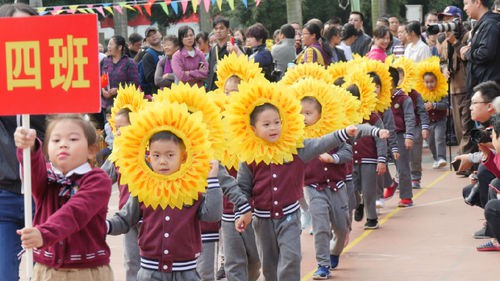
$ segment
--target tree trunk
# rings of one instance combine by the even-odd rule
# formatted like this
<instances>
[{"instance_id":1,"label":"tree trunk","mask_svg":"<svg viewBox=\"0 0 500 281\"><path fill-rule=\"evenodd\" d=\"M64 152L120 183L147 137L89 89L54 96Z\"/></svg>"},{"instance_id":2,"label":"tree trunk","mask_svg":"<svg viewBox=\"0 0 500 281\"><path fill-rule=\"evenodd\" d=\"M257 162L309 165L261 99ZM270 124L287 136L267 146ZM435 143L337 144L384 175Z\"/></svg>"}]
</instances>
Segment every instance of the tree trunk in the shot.
<instances>
[{"instance_id":1,"label":"tree trunk","mask_svg":"<svg viewBox=\"0 0 500 281\"><path fill-rule=\"evenodd\" d=\"M209 32L209 34L212 30L212 27L210 23L210 13L207 13L205 9L204 2L205 1L200 1L199 9L199 13L200 17L199 16L200 22L199 20L200 30L202 31Z\"/></svg>"},{"instance_id":2,"label":"tree trunk","mask_svg":"<svg viewBox=\"0 0 500 281\"><path fill-rule=\"evenodd\" d=\"M41 0L29 0L29 5L32 7L43 7L43 1Z\"/></svg>"},{"instance_id":3,"label":"tree trunk","mask_svg":"<svg viewBox=\"0 0 500 281\"><path fill-rule=\"evenodd\" d=\"M128 21L127 17L127 13L126 9L123 9L123 14L117 13L119 12L115 10L113 17L114 25L115 35L119 35L123 36L127 41L128 37L128 28L127 21ZM113 0L113 4L117 4L122 1L120 0Z\"/></svg>"},{"instance_id":4,"label":"tree trunk","mask_svg":"<svg viewBox=\"0 0 500 281\"><path fill-rule=\"evenodd\" d=\"M375 29L376 25L376 22L379 17L380 13L379 8L379 2L383 0L371 0L371 16L372 29Z\"/></svg>"},{"instance_id":5,"label":"tree trunk","mask_svg":"<svg viewBox=\"0 0 500 281\"><path fill-rule=\"evenodd\" d=\"M287 10L287 22L290 23L299 23L301 26L303 22L302 17L302 1L300 0L286 0Z\"/></svg>"}]
</instances>

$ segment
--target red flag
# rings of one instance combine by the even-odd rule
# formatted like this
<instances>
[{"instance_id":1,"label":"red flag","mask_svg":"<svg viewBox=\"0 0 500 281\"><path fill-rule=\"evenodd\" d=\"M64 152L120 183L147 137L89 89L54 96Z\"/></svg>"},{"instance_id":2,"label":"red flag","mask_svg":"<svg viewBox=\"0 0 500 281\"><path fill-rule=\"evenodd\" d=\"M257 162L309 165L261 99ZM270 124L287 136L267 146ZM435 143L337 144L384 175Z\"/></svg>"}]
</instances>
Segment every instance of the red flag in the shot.
<instances>
[{"instance_id":1,"label":"red flag","mask_svg":"<svg viewBox=\"0 0 500 281\"><path fill-rule=\"evenodd\" d=\"M107 73L103 73L101 76L100 83L101 81L101 88L105 88L109 86L109 77Z\"/></svg>"}]
</instances>

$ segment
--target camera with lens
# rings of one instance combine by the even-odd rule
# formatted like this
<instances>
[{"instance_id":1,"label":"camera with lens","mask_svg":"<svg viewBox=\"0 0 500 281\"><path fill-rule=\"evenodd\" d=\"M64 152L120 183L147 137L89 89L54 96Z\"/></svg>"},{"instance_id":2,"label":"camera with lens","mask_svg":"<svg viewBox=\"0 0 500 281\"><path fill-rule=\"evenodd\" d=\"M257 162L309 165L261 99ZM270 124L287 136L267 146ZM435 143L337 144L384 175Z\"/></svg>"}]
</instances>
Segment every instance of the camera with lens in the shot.
<instances>
[{"instance_id":1,"label":"camera with lens","mask_svg":"<svg viewBox=\"0 0 500 281\"><path fill-rule=\"evenodd\" d=\"M492 129L490 128L483 129L475 128L473 129L472 129L470 134L471 138L471 141L475 143L475 144L486 143L492 142Z\"/></svg>"},{"instance_id":2,"label":"camera with lens","mask_svg":"<svg viewBox=\"0 0 500 281\"><path fill-rule=\"evenodd\" d=\"M441 32L452 32L456 33L454 34L457 39L460 38L463 32L463 26L461 22L460 18L455 18L450 22L444 22L444 23L428 25L427 28L427 33L431 35L433 35L437 34Z\"/></svg>"}]
</instances>

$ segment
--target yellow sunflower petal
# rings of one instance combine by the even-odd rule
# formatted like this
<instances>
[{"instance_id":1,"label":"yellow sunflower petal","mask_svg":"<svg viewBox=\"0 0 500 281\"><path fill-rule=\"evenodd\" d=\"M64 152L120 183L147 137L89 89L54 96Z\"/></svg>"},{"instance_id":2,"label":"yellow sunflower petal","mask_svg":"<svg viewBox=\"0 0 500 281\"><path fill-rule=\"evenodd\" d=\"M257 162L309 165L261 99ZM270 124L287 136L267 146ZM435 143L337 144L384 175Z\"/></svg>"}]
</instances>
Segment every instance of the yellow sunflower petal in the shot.
<instances>
[{"instance_id":1,"label":"yellow sunflower petal","mask_svg":"<svg viewBox=\"0 0 500 281\"><path fill-rule=\"evenodd\" d=\"M422 96L423 100L427 102L437 102L447 95L448 89L447 79L441 71L438 57L433 56L422 61L417 64L417 82L415 88ZM434 90L429 90L425 85L423 79L424 74L429 72L433 73L437 80L436 86Z\"/></svg>"},{"instance_id":2,"label":"yellow sunflower petal","mask_svg":"<svg viewBox=\"0 0 500 281\"><path fill-rule=\"evenodd\" d=\"M249 163L253 162L260 163L260 162L281 164L285 162L293 160L293 155L297 153L297 148L303 147L304 131L304 118L301 113L301 106L299 100L293 96L288 94L283 87L275 83L258 79L247 82L242 82L239 88L240 92L233 94L230 98L230 102L224 114L227 121L227 125L229 137L229 145L238 156L241 161ZM275 143L269 143L258 137L254 133L250 124L250 115L254 108L265 103L271 103L278 108L282 121L282 130L281 135Z\"/></svg>"},{"instance_id":3,"label":"yellow sunflower petal","mask_svg":"<svg viewBox=\"0 0 500 281\"><path fill-rule=\"evenodd\" d=\"M410 93L415 87L417 81L416 70L417 72L416 66L414 61L408 58L404 57L398 57L400 58L395 58L391 61L385 60L388 65L398 69L402 69L404 76L402 82L401 80L398 87L402 89L406 93Z\"/></svg>"},{"instance_id":4,"label":"yellow sunflower petal","mask_svg":"<svg viewBox=\"0 0 500 281\"><path fill-rule=\"evenodd\" d=\"M320 65L316 63L306 63L302 64L295 65L292 69L289 68L283 77L279 82L279 84L286 85L291 85L300 81L300 80L308 77L324 81L331 84L333 82L330 76L326 70L325 67Z\"/></svg>"},{"instance_id":5,"label":"yellow sunflower petal","mask_svg":"<svg viewBox=\"0 0 500 281\"><path fill-rule=\"evenodd\" d=\"M208 92L207 91L207 96L218 106L221 111L221 112L225 110L226 107L229 102L229 98L222 89L218 88L212 91Z\"/></svg>"},{"instance_id":6,"label":"yellow sunflower petal","mask_svg":"<svg viewBox=\"0 0 500 281\"><path fill-rule=\"evenodd\" d=\"M259 64L249 60L247 56L243 55L238 56L236 53L231 53L222 59L217 62L217 77L216 86L220 89L224 89L225 84L228 78L234 75L238 76L242 81L248 81L255 78L263 78L265 79Z\"/></svg>"},{"instance_id":7,"label":"yellow sunflower petal","mask_svg":"<svg viewBox=\"0 0 500 281\"><path fill-rule=\"evenodd\" d=\"M131 113L131 125L123 128L121 135L117 140L117 144L120 148L117 162L122 175L120 183L127 184L132 196L137 196L139 201L155 209L159 206L164 209L168 207L175 208L181 208L185 205L189 205L198 199L199 193L205 191L207 175L210 169L209 156L210 143L206 126L202 121L201 113L197 112L190 114L185 105L174 103L152 103L139 112ZM158 132L169 130L183 140L186 148L187 158L178 171L170 175L164 175L156 173L149 168L145 160L146 150L151 136Z\"/></svg>"},{"instance_id":8,"label":"yellow sunflower petal","mask_svg":"<svg viewBox=\"0 0 500 281\"><path fill-rule=\"evenodd\" d=\"M335 86L335 87L325 82L311 78L306 78L293 85L290 89L295 96L301 101L304 97L313 97L318 101L321 106L321 117L316 123L305 127L305 138L317 138L338 129L344 128L349 125L353 124L351 112L352 104L359 106L359 101L344 89Z\"/></svg>"},{"instance_id":9,"label":"yellow sunflower petal","mask_svg":"<svg viewBox=\"0 0 500 281\"><path fill-rule=\"evenodd\" d=\"M335 82L337 79L345 77L347 73L347 71L349 64L348 62L335 62L337 63L330 64L327 69L327 71L330 76L332 83L336 83Z\"/></svg>"},{"instance_id":10,"label":"yellow sunflower petal","mask_svg":"<svg viewBox=\"0 0 500 281\"><path fill-rule=\"evenodd\" d=\"M131 112L136 112L142 109L147 102L144 98L144 94L134 85L125 85L123 88L120 83L117 93L116 98L115 96L113 106L111 109L111 118L109 121L113 133L116 132L114 120L116 116L117 112L123 108L127 108L131 110Z\"/></svg>"},{"instance_id":11,"label":"yellow sunflower petal","mask_svg":"<svg viewBox=\"0 0 500 281\"><path fill-rule=\"evenodd\" d=\"M372 78L365 72L363 68L357 68L345 77L345 82L342 87L347 88L351 85L356 85L360 92L360 97L359 99L361 103L358 113L362 118L363 120L367 120L375 109L377 101L375 90L375 85L372 81Z\"/></svg>"},{"instance_id":12,"label":"yellow sunflower petal","mask_svg":"<svg viewBox=\"0 0 500 281\"><path fill-rule=\"evenodd\" d=\"M195 85L191 86L187 84L181 83L173 85L170 89L165 87L163 90L159 90L157 94L153 97L155 102L158 101L166 101L186 104L190 112L196 112L200 111L203 115L203 121L206 123L209 130L209 139L212 144L212 150L216 155L220 155L224 149L225 142L224 141L224 128L221 119L220 110L207 95L204 88L201 88Z\"/></svg>"},{"instance_id":13,"label":"yellow sunflower petal","mask_svg":"<svg viewBox=\"0 0 500 281\"><path fill-rule=\"evenodd\" d=\"M391 104L391 100L392 94L391 95L392 83L392 78L391 78L388 66L384 63L376 60L369 59L365 59L363 63L359 66L365 68L363 72L368 73L372 72L376 74L380 78L381 82L381 87L379 95L378 95L375 107L375 111L379 112L383 112L389 108Z\"/></svg>"}]
</instances>

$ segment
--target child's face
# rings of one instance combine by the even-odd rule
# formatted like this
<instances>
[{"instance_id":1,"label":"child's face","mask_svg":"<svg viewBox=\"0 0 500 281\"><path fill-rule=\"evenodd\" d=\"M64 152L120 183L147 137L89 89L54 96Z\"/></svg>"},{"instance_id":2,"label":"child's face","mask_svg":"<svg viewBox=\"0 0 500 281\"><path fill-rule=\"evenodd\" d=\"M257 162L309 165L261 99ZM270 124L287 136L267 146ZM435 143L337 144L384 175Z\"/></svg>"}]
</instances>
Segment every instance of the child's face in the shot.
<instances>
[{"instance_id":1,"label":"child's face","mask_svg":"<svg viewBox=\"0 0 500 281\"><path fill-rule=\"evenodd\" d=\"M381 85L379 84L375 84L375 91L377 98L378 98L381 91Z\"/></svg>"},{"instance_id":2,"label":"child's face","mask_svg":"<svg viewBox=\"0 0 500 281\"><path fill-rule=\"evenodd\" d=\"M234 92L238 92L238 86L239 84L236 79L229 79L226 83L224 89L226 95L228 96L232 93Z\"/></svg>"},{"instance_id":3,"label":"child's face","mask_svg":"<svg viewBox=\"0 0 500 281\"><path fill-rule=\"evenodd\" d=\"M65 174L87 162L89 157L89 145L83 129L78 123L71 120L61 120L55 124L49 136L47 148L50 162L59 170L64 174Z\"/></svg>"},{"instance_id":4,"label":"child's face","mask_svg":"<svg viewBox=\"0 0 500 281\"><path fill-rule=\"evenodd\" d=\"M302 108L301 112L304 116L304 122L306 126L310 126L314 124L321 118L321 114L320 114L316 104L312 102L306 101L302 101Z\"/></svg>"},{"instance_id":5,"label":"child's face","mask_svg":"<svg viewBox=\"0 0 500 281\"><path fill-rule=\"evenodd\" d=\"M180 169L181 164L185 163L186 157L186 152L182 149L180 145L170 140L158 140L150 143L150 154L148 158L152 168L154 172L164 175L170 175L176 172Z\"/></svg>"},{"instance_id":6,"label":"child's face","mask_svg":"<svg viewBox=\"0 0 500 281\"><path fill-rule=\"evenodd\" d=\"M116 135L119 136L121 135L120 128L126 126L130 125L129 121L125 115L123 114L121 114L116 116L114 122L115 120L115 125Z\"/></svg>"},{"instance_id":7,"label":"child's face","mask_svg":"<svg viewBox=\"0 0 500 281\"><path fill-rule=\"evenodd\" d=\"M436 78L432 75L424 75L423 77L424 83L427 89L431 91L435 89L437 83Z\"/></svg>"},{"instance_id":8,"label":"child's face","mask_svg":"<svg viewBox=\"0 0 500 281\"><path fill-rule=\"evenodd\" d=\"M272 143L277 142L281 134L282 126L280 116L276 110L272 109L266 109L256 116L255 124L252 128L256 136L268 142Z\"/></svg>"}]
</instances>

